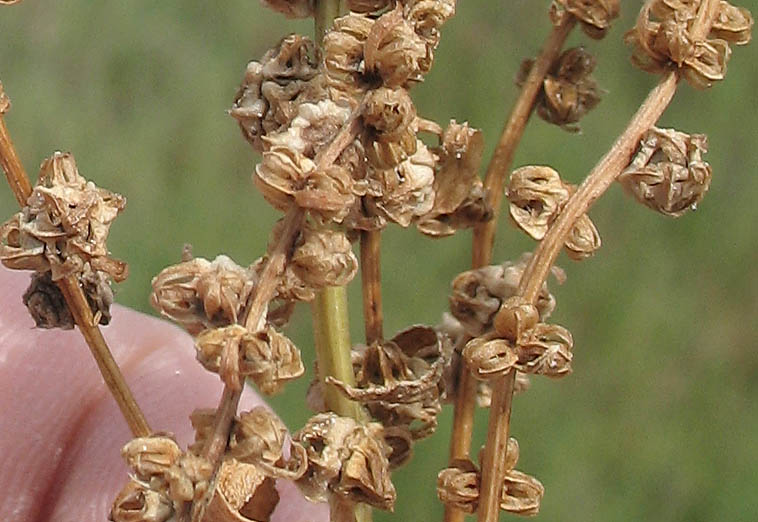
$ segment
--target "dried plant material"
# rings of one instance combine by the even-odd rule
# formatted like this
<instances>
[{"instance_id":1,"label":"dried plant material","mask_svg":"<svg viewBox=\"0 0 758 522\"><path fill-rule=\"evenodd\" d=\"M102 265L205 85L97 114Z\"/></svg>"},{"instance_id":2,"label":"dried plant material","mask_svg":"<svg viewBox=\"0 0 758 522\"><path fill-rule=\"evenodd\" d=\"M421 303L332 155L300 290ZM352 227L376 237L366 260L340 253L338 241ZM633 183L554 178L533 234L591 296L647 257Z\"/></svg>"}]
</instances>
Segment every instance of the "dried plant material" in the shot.
<instances>
[{"instance_id":1,"label":"dried plant material","mask_svg":"<svg viewBox=\"0 0 758 522\"><path fill-rule=\"evenodd\" d=\"M402 17L402 6L398 5L395 9L384 14L377 20L370 33L365 44L364 53L366 73L370 75L378 75L381 79L384 86L389 88L408 87L410 83L421 81L422 77L422 68L421 63L427 58L427 47L423 39L418 36L409 22Z\"/></svg>"},{"instance_id":2,"label":"dried plant material","mask_svg":"<svg viewBox=\"0 0 758 522\"><path fill-rule=\"evenodd\" d=\"M554 0L551 6L551 10L550 15L554 25L558 25L562 19L567 13L577 18L582 23L582 28L587 35L595 39L599 39L604 37L610 25L611 20L619 16L620 4L619 0Z\"/></svg>"},{"instance_id":3,"label":"dried plant material","mask_svg":"<svg viewBox=\"0 0 758 522\"><path fill-rule=\"evenodd\" d=\"M362 139L367 158L373 168L380 169L386 169L394 167L415 153L417 149L417 123L416 110L410 97L405 89L392 89L382 87L369 91L366 96L366 107L362 115L365 128Z\"/></svg>"},{"instance_id":4,"label":"dried plant material","mask_svg":"<svg viewBox=\"0 0 758 522\"><path fill-rule=\"evenodd\" d=\"M323 45L323 60L326 79L330 92L330 97L336 101L343 100L355 105L355 101L370 86L364 76L365 71L364 54L364 44L374 24L374 20L366 16L352 13L345 16L335 19L331 30L324 36Z\"/></svg>"},{"instance_id":5,"label":"dried plant material","mask_svg":"<svg viewBox=\"0 0 758 522\"><path fill-rule=\"evenodd\" d=\"M555 124L570 132L577 132L581 129L576 123L600 102L602 93L592 74L596 64L595 58L581 47L565 50L551 67L544 79L536 104L537 112L542 119L550 123ZM533 65L534 60L527 60L522 63L516 82L518 86L522 87Z\"/></svg>"},{"instance_id":6,"label":"dried plant material","mask_svg":"<svg viewBox=\"0 0 758 522\"><path fill-rule=\"evenodd\" d=\"M269 395L279 392L284 384L303 375L304 369L299 350L288 338L269 326L256 333L251 332L237 324L203 331L196 339L197 359L209 371L219 374L223 381L234 389L241 389L241 378L250 377L262 393Z\"/></svg>"},{"instance_id":7,"label":"dried plant material","mask_svg":"<svg viewBox=\"0 0 758 522\"><path fill-rule=\"evenodd\" d=\"M303 229L300 237L296 242L290 263L287 267L308 286L318 289L330 286L344 286L352 280L358 270L358 261L352 250L352 245L343 232L324 229L306 225Z\"/></svg>"},{"instance_id":8,"label":"dried plant material","mask_svg":"<svg viewBox=\"0 0 758 522\"><path fill-rule=\"evenodd\" d=\"M174 515L173 503L165 496L147 487L144 483L130 480L119 493L114 502L109 515L109 520L113 522L166 522Z\"/></svg>"},{"instance_id":9,"label":"dried plant material","mask_svg":"<svg viewBox=\"0 0 758 522\"><path fill-rule=\"evenodd\" d=\"M467 367L476 378L482 380L489 380L500 377L513 369L514 365L518 362L518 358L512 346L505 339L487 339L483 337L477 337L467 343L462 353L464 359Z\"/></svg>"},{"instance_id":10,"label":"dried plant material","mask_svg":"<svg viewBox=\"0 0 758 522\"><path fill-rule=\"evenodd\" d=\"M252 61L248 64L242 84L237 92L230 115L236 119L244 136L257 151L261 152L268 147L262 138L272 133L282 131L297 114L298 105L306 101L315 101L323 96L323 88L316 82L310 82L317 76L318 68L314 43L310 39L297 35L289 35L280 41L277 46L266 52L260 61Z\"/></svg>"},{"instance_id":11,"label":"dried plant material","mask_svg":"<svg viewBox=\"0 0 758 522\"><path fill-rule=\"evenodd\" d=\"M241 462L251 464L264 471L268 476L293 480L300 478L306 472L307 462L304 447L293 443L290 450L296 454L290 459L285 459L284 448L287 435L287 428L278 417L263 406L259 406L250 411L242 413L235 421L232 428L229 444L229 455Z\"/></svg>"},{"instance_id":12,"label":"dried plant material","mask_svg":"<svg viewBox=\"0 0 758 522\"><path fill-rule=\"evenodd\" d=\"M539 312L536 307L519 295L515 295L506 299L503 303L494 320L495 329L499 336L514 343L523 333L536 325L539 319Z\"/></svg>"},{"instance_id":13,"label":"dried plant material","mask_svg":"<svg viewBox=\"0 0 758 522\"><path fill-rule=\"evenodd\" d=\"M372 197L367 198L367 206L372 212L404 227L408 227L413 221L426 214L434 207L434 193L433 186L434 178L435 158L423 143L418 139L416 153L395 167L374 172L373 176L378 182L381 188L381 197L376 198Z\"/></svg>"},{"instance_id":14,"label":"dried plant material","mask_svg":"<svg viewBox=\"0 0 758 522\"><path fill-rule=\"evenodd\" d=\"M389 478L389 465L387 457L390 453L390 449L382 437L382 426L374 422L363 426L352 419L338 416L332 412L318 414L311 418L302 429L295 434L293 439L305 447L308 455L308 471L297 483L304 495L312 501L326 501L330 491L350 501L366 503L380 509L392 509L396 496L395 490Z\"/></svg>"},{"instance_id":15,"label":"dried plant material","mask_svg":"<svg viewBox=\"0 0 758 522\"><path fill-rule=\"evenodd\" d=\"M707 39L695 40L690 33L697 20L697 10L700 3L690 0L685 1L665 0L648 0L642 8L635 27L625 34L625 42L633 47L632 63L646 72L659 73L666 72L672 63L681 69L683 75L692 86L701 89L710 87L714 81L722 80L726 73L726 66L731 53L729 42L739 45L749 42L752 18L747 10L740 10L723 1L719 5L719 12Z\"/></svg>"},{"instance_id":16,"label":"dried plant material","mask_svg":"<svg viewBox=\"0 0 758 522\"><path fill-rule=\"evenodd\" d=\"M564 246L566 254L572 259L576 261L581 261L593 255L601 246L601 239L595 225L587 215L583 214L576 221L566 239Z\"/></svg>"},{"instance_id":17,"label":"dried plant material","mask_svg":"<svg viewBox=\"0 0 758 522\"><path fill-rule=\"evenodd\" d=\"M353 12L366 14L367 13L373 13L387 8L394 2L391 0L347 0L348 9Z\"/></svg>"},{"instance_id":18,"label":"dried plant material","mask_svg":"<svg viewBox=\"0 0 758 522\"><path fill-rule=\"evenodd\" d=\"M51 271L53 281L82 272L85 263L89 263L92 269L104 272L118 282L127 277L127 267L125 263L109 257L106 242L111 224L127 202L122 196L97 187L79 174L73 156L67 153L57 152L42 163L38 181L27 201L27 206L0 227L0 260L7 268L42 272Z\"/></svg>"},{"instance_id":19,"label":"dried plant material","mask_svg":"<svg viewBox=\"0 0 758 522\"><path fill-rule=\"evenodd\" d=\"M305 18L313 16L314 10L314 0L261 0L263 5L273 10L281 13L290 18Z\"/></svg>"},{"instance_id":20,"label":"dried plant material","mask_svg":"<svg viewBox=\"0 0 758 522\"><path fill-rule=\"evenodd\" d=\"M516 470L511 470L506 475L502 489L500 506L502 510L523 516L534 516L538 514L542 498L544 495L544 487L536 478Z\"/></svg>"},{"instance_id":21,"label":"dried plant material","mask_svg":"<svg viewBox=\"0 0 758 522\"><path fill-rule=\"evenodd\" d=\"M160 272L152 281L151 305L164 316L178 323L192 335L196 335L206 329L235 323L257 279L254 272L239 266L227 256L221 255L211 262L202 258L197 258L167 267Z\"/></svg>"},{"instance_id":22,"label":"dried plant material","mask_svg":"<svg viewBox=\"0 0 758 522\"><path fill-rule=\"evenodd\" d=\"M1 81L0 84L0 116L4 115L10 110L11 104L9 97L5 94L3 86ZM0 0L0 3L8 3L7 0Z\"/></svg>"},{"instance_id":23,"label":"dried plant material","mask_svg":"<svg viewBox=\"0 0 758 522\"><path fill-rule=\"evenodd\" d=\"M296 115L290 122L286 128L279 132L272 133L262 138L266 143L268 148L276 146L286 147L304 155L310 159L314 159L318 150L328 145L351 115L350 108L340 106L328 99L323 99L316 102L303 102L297 106Z\"/></svg>"},{"instance_id":24,"label":"dried plant material","mask_svg":"<svg viewBox=\"0 0 758 522\"><path fill-rule=\"evenodd\" d=\"M451 466L440 471L437 478L437 495L440 501L446 505L470 514L476 513L479 500L480 477L477 468L471 461L459 459L451 462Z\"/></svg>"},{"instance_id":25,"label":"dried plant material","mask_svg":"<svg viewBox=\"0 0 758 522\"><path fill-rule=\"evenodd\" d=\"M510 214L516 224L531 237L536 240L542 240L548 228L570 196L570 191L567 185L563 183L558 173L553 169L547 166L526 166L515 170L511 174L506 193L509 203Z\"/></svg>"},{"instance_id":26,"label":"dried plant material","mask_svg":"<svg viewBox=\"0 0 758 522\"><path fill-rule=\"evenodd\" d=\"M404 16L411 24L415 32L424 42L426 46L426 57L418 62L422 74L428 73L433 63L433 52L439 43L441 26L455 14L456 0L405 0L404 5Z\"/></svg>"},{"instance_id":27,"label":"dried plant material","mask_svg":"<svg viewBox=\"0 0 758 522\"><path fill-rule=\"evenodd\" d=\"M434 205L431 211L421 219L417 226L422 233L435 237L451 235L458 229L467 228L490 219L493 213L486 197L486 193L478 176L484 143L481 131L470 127L467 123L459 124L453 119L443 133L438 168L433 185L435 196Z\"/></svg>"},{"instance_id":28,"label":"dried plant material","mask_svg":"<svg viewBox=\"0 0 758 522\"><path fill-rule=\"evenodd\" d=\"M309 211L324 221L341 221L348 212L355 199L352 189L352 178L347 170L335 165L324 171L317 170L314 161L290 146L277 145L264 152L262 162L256 166L253 178L255 184L269 203L276 208L285 212L294 204Z\"/></svg>"},{"instance_id":29,"label":"dried plant material","mask_svg":"<svg viewBox=\"0 0 758 522\"><path fill-rule=\"evenodd\" d=\"M493 319L505 299L516 295L520 279L532 254L524 254L517 262L507 261L501 265L492 265L467 271L460 274L453 280L450 301L450 309L453 316L458 319L469 336L478 337L493 329ZM535 305L542 321L547 318L555 307L555 300L544 283ZM553 266L552 273L560 284L565 280L565 275L561 269Z\"/></svg>"},{"instance_id":30,"label":"dried plant material","mask_svg":"<svg viewBox=\"0 0 758 522\"><path fill-rule=\"evenodd\" d=\"M557 378L565 376L572 372L571 363L572 359L573 337L567 329L557 325L540 323L520 337L516 350L518 357L518 369L523 372Z\"/></svg>"},{"instance_id":31,"label":"dried plant material","mask_svg":"<svg viewBox=\"0 0 758 522\"><path fill-rule=\"evenodd\" d=\"M710 165L701 158L707 150L707 136L698 134L689 135L672 129L660 129L653 126L643 137L638 150L628 168L617 178L627 192L644 205L667 216L678 217L690 209L694 210L703 198L710 185L712 173Z\"/></svg>"},{"instance_id":32,"label":"dried plant material","mask_svg":"<svg viewBox=\"0 0 758 522\"><path fill-rule=\"evenodd\" d=\"M412 451L413 435L407 427L403 426L385 426L383 434L385 443L389 446L390 452L388 459L390 469L394 470L406 464L412 458Z\"/></svg>"},{"instance_id":33,"label":"dried plant material","mask_svg":"<svg viewBox=\"0 0 758 522\"><path fill-rule=\"evenodd\" d=\"M279 501L279 495L275 487L275 481L267 476L253 465L242 463L232 458L223 460L218 471L214 491L204 512L199 518L201 522L267 522Z\"/></svg>"}]
</instances>

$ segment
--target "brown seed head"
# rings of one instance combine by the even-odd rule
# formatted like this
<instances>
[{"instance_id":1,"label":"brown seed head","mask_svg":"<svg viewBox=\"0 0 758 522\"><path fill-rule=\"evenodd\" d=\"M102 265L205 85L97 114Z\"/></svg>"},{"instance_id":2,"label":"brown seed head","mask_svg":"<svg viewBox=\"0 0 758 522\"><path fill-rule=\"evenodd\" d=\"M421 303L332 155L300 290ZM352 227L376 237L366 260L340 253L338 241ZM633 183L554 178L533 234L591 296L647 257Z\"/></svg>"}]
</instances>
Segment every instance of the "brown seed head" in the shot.
<instances>
[{"instance_id":1,"label":"brown seed head","mask_svg":"<svg viewBox=\"0 0 758 522\"><path fill-rule=\"evenodd\" d=\"M261 0L263 5L283 14L289 18L305 18L313 16L314 10L314 0Z\"/></svg>"},{"instance_id":2,"label":"brown seed head","mask_svg":"<svg viewBox=\"0 0 758 522\"><path fill-rule=\"evenodd\" d=\"M538 323L535 327L523 333L519 339L516 350L518 357L518 369L523 372L557 378L565 376L572 372L571 364L572 358L573 338L570 332L561 326L542 323Z\"/></svg>"},{"instance_id":3,"label":"brown seed head","mask_svg":"<svg viewBox=\"0 0 758 522\"><path fill-rule=\"evenodd\" d=\"M311 226L305 226L296 244L288 270L290 270L307 285L315 289L319 289L329 286L344 286L352 280L358 270L358 261L352 250L351 244L343 232L318 228Z\"/></svg>"},{"instance_id":4,"label":"brown seed head","mask_svg":"<svg viewBox=\"0 0 758 522\"><path fill-rule=\"evenodd\" d=\"M130 480L119 493L114 502L109 515L109 520L113 522L167 522L174 514L173 505L170 499L158 492L150 489L144 483Z\"/></svg>"},{"instance_id":5,"label":"brown seed head","mask_svg":"<svg viewBox=\"0 0 758 522\"><path fill-rule=\"evenodd\" d=\"M620 4L619 0L554 0L551 6L550 16L556 26L567 14L569 14L576 17L582 24L582 28L587 35L595 39L599 39L604 37L610 25L611 20L619 16Z\"/></svg>"}]
</instances>

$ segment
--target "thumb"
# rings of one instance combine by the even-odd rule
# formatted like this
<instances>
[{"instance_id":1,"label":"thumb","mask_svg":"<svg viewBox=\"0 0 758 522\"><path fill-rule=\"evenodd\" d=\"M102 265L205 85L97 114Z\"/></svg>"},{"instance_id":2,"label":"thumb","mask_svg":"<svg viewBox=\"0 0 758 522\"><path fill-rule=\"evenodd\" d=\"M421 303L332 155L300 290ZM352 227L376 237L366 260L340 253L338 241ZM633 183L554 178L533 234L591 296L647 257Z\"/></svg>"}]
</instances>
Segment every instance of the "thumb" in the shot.
<instances>
[{"instance_id":1,"label":"thumb","mask_svg":"<svg viewBox=\"0 0 758 522\"><path fill-rule=\"evenodd\" d=\"M53 520L63 522L106 521L113 500L128 478L128 469L120 457L120 448L132 437L115 403L107 391L87 347L77 331L37 330L21 301L21 296L29 281L28 275L0 268L0 411L3 419L0 436L0 520L29 521ZM186 446L195 436L188 418L193 409L201 407L215 408L222 389L221 380L206 371L195 361L192 339L185 333L168 323L115 305L111 325L104 329L104 336L154 431L173 431L180 446ZM292 483L277 481L281 501L272 519L290 522L328 520L327 506L308 503ZM250 389L243 394L242 407L247 410L264 402Z\"/></svg>"}]
</instances>

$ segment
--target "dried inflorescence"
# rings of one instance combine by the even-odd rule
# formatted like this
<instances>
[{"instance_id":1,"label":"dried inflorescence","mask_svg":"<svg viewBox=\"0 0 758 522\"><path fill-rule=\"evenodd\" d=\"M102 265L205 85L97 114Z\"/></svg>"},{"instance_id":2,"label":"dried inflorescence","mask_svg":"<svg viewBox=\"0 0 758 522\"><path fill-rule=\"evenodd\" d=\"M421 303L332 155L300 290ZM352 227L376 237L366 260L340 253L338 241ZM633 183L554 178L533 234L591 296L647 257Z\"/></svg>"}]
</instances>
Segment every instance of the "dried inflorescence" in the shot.
<instances>
[{"instance_id":1,"label":"dried inflorescence","mask_svg":"<svg viewBox=\"0 0 758 522\"><path fill-rule=\"evenodd\" d=\"M585 33L592 38L597 39L603 38L610 26L610 22L619 15L620 9L620 4L619 0L554 0L551 6L551 18L554 24L558 25L566 15L574 16L580 22Z\"/></svg>"},{"instance_id":2,"label":"dried inflorescence","mask_svg":"<svg viewBox=\"0 0 758 522\"><path fill-rule=\"evenodd\" d=\"M544 79L536 103L537 114L545 121L557 125L570 132L578 132L580 129L577 123L582 118L600 102L602 93L592 75L596 62L595 58L582 47L565 50L551 67ZM533 65L534 60L525 60L522 64L516 81L517 85L522 87Z\"/></svg>"},{"instance_id":3,"label":"dried inflorescence","mask_svg":"<svg viewBox=\"0 0 758 522\"><path fill-rule=\"evenodd\" d=\"M518 226L534 239L541 240L568 200L576 189L574 185L563 182L555 170L546 166L524 166L512 172L506 192L509 201L510 215ZM574 260L581 260L594 254L601 246L600 236L590 218L584 213L574 224L565 242L566 253Z\"/></svg>"},{"instance_id":4,"label":"dried inflorescence","mask_svg":"<svg viewBox=\"0 0 758 522\"><path fill-rule=\"evenodd\" d=\"M533 516L538 514L542 497L544 493L544 487L537 479L514 469L519 457L519 450L517 440L509 437L505 458L506 475L502 486L500 498L500 508L514 514L525 516ZM478 510L479 492L481 484L481 473L473 462L465 459L457 459L439 473L437 481L437 495L443 503L467 513L474 513Z\"/></svg>"},{"instance_id":5,"label":"dried inflorescence","mask_svg":"<svg viewBox=\"0 0 758 522\"><path fill-rule=\"evenodd\" d=\"M315 7L315 0L261 0L263 5L281 13L290 18L306 18L313 15Z\"/></svg>"},{"instance_id":6,"label":"dried inflorescence","mask_svg":"<svg viewBox=\"0 0 758 522\"><path fill-rule=\"evenodd\" d=\"M289 35L262 57L260 61L252 61L248 64L243 82L238 91L230 113L238 122L244 136L257 151L261 152L267 148L266 143L263 138L270 134L284 129L296 115L298 106L305 101L314 101L321 97L323 89L315 82L311 82L316 76L318 68L314 43L310 39L297 35Z\"/></svg>"},{"instance_id":7,"label":"dried inflorescence","mask_svg":"<svg viewBox=\"0 0 758 522\"><path fill-rule=\"evenodd\" d=\"M709 164L702 159L702 154L707 152L707 139L705 135L690 135L671 129L661 129L653 127L642 137L638 151L627 168L618 178L623 187L642 204L667 216L678 217L691 209L695 209L704 196L710 186L712 170Z\"/></svg>"},{"instance_id":8,"label":"dried inflorescence","mask_svg":"<svg viewBox=\"0 0 758 522\"><path fill-rule=\"evenodd\" d=\"M399 88L391 89L384 86L369 92L366 96L366 105L362 115L364 126L364 132L362 137L363 147L366 152L367 158L373 168L378 169L385 169L394 167L416 152L417 146L416 132L418 131L416 109L406 89Z\"/></svg>"},{"instance_id":9,"label":"dried inflorescence","mask_svg":"<svg viewBox=\"0 0 758 522\"><path fill-rule=\"evenodd\" d=\"M515 262L507 261L501 265L492 265L460 273L453 281L450 302L451 313L462 325L467 335L475 338L492 330L494 317L506 299L515 295L520 281L531 254L525 254ZM537 299L536 305L541 320L547 319L555 306L555 301L545 282ZM552 272L560 284L566 279L563 271L554 267Z\"/></svg>"},{"instance_id":10,"label":"dried inflorescence","mask_svg":"<svg viewBox=\"0 0 758 522\"><path fill-rule=\"evenodd\" d=\"M348 9L353 12L360 13L373 13L384 9L393 4L395 0L347 0Z\"/></svg>"},{"instance_id":11,"label":"dried inflorescence","mask_svg":"<svg viewBox=\"0 0 758 522\"><path fill-rule=\"evenodd\" d=\"M308 460L308 468L305 475L296 482L307 498L313 501L327 501L329 492L354 502L363 502L378 508L392 510L396 497L396 492L389 478L389 463L387 459L391 448L384 442L382 426L376 422L363 425L352 419L338 416L332 412L318 414L311 418L301 430L294 434L293 440L306 448Z\"/></svg>"},{"instance_id":12,"label":"dried inflorescence","mask_svg":"<svg viewBox=\"0 0 758 522\"><path fill-rule=\"evenodd\" d=\"M226 384L234 389L241 389L242 381L245 377L251 378L262 393L269 395L279 392L286 382L298 378L305 372L299 351L292 341L269 325L259 332L251 332L242 326L234 324L229 326L206 330L197 336L195 343L198 361L208 370L218 374Z\"/></svg>"},{"instance_id":13,"label":"dried inflorescence","mask_svg":"<svg viewBox=\"0 0 758 522\"><path fill-rule=\"evenodd\" d=\"M478 175L484 143L481 131L470 127L467 123L459 124L453 119L441 136L442 142L438 152L439 160L434 180L434 205L430 212L422 217L417 226L422 233L434 237L448 236L460 229L467 228L491 219L493 212L491 207L487 201L486 192Z\"/></svg>"},{"instance_id":14,"label":"dried inflorescence","mask_svg":"<svg viewBox=\"0 0 758 522\"><path fill-rule=\"evenodd\" d=\"M287 268L306 285L315 289L320 289L330 286L344 286L352 280L358 270L358 261L352 250L351 243L343 232L309 226L305 226L295 246L291 261Z\"/></svg>"},{"instance_id":15,"label":"dried inflorescence","mask_svg":"<svg viewBox=\"0 0 758 522\"><path fill-rule=\"evenodd\" d=\"M655 73L661 73L677 66L690 84L697 88L703 89L724 78L731 51L728 44L743 45L749 42L753 18L746 9L735 7L725 1L719 1L719 12L706 38L697 38L692 33L701 4L701 0L647 0L640 13L635 27L625 35L625 40L633 49L632 62L644 71Z\"/></svg>"},{"instance_id":16,"label":"dried inflorescence","mask_svg":"<svg viewBox=\"0 0 758 522\"><path fill-rule=\"evenodd\" d=\"M166 268L159 273L152 281L151 305L164 316L178 323L192 335L196 335L205 329L229 325L236 322L257 279L256 274L251 270L242 268L228 257L221 254L211 262L202 258L194 258Z\"/></svg>"}]
</instances>

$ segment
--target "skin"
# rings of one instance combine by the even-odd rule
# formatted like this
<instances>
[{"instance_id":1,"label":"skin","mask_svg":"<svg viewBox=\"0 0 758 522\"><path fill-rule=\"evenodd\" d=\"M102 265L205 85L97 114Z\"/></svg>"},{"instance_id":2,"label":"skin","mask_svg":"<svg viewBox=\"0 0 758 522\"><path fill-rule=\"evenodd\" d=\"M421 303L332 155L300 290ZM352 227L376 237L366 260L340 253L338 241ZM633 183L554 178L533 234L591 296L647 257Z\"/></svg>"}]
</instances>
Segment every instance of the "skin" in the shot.
<instances>
[{"instance_id":1,"label":"skin","mask_svg":"<svg viewBox=\"0 0 758 522\"><path fill-rule=\"evenodd\" d=\"M29 272L12 272L0 266L0 492L0 520L73 522L106 521L114 497L128 479L128 470L120 455L120 448L132 437L115 404L105 388L84 342L76 331L36 330L20 299L29 281ZM194 436L188 417L193 408L214 407L223 389L218 377L205 371L195 360L191 337L171 324L119 306L114 306L112 324L104 329L104 335L154 430L172 431L183 448ZM292 522L328 520L328 510L325 505L309 504L292 484L278 481L281 500L271 520ZM249 388L243 396L241 409L246 410L264 402Z\"/></svg>"}]
</instances>

